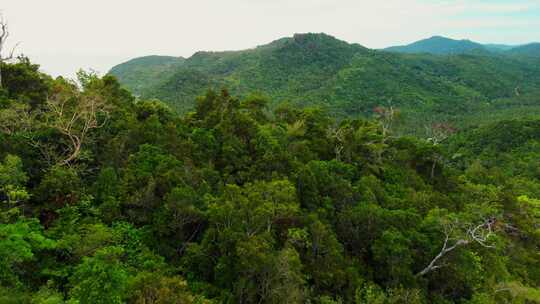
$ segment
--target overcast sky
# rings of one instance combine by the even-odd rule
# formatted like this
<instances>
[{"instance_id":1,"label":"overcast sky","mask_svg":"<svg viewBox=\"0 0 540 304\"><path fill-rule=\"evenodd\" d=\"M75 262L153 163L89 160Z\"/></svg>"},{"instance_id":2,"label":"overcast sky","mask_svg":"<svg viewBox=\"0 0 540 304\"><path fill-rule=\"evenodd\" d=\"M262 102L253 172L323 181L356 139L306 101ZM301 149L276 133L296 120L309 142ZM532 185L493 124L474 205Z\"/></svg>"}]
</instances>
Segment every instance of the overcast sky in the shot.
<instances>
[{"instance_id":1,"label":"overcast sky","mask_svg":"<svg viewBox=\"0 0 540 304\"><path fill-rule=\"evenodd\" d=\"M540 0L462 0L454 1L432 0L195 0L144 0L1 0L0 8L8 20L12 34L12 42L21 42L19 50L41 65L43 70L54 75L73 75L78 68L93 69L104 74L114 65L135 57L153 54L189 57L197 50L233 50L254 47L294 33L313 32L325 32L345 41L358 43L371 48L379 48L407 43L435 35L441 35L461 39L465 38L485 43L521 44L540 40Z\"/></svg>"}]
</instances>

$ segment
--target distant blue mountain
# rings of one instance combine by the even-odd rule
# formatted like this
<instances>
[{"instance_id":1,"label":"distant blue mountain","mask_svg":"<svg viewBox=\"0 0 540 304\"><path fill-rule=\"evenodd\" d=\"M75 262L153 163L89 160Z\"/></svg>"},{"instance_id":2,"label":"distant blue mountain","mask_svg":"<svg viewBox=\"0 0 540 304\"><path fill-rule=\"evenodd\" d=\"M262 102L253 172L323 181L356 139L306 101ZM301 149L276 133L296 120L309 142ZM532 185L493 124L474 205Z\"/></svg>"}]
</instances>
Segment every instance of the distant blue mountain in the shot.
<instances>
[{"instance_id":1,"label":"distant blue mountain","mask_svg":"<svg viewBox=\"0 0 540 304\"><path fill-rule=\"evenodd\" d=\"M421 40L404 46L394 46L383 49L386 51L398 53L419 53L439 55L472 54L499 54L517 56L540 57L540 43L533 43L522 45L490 44L483 44L468 40L456 40L440 36L435 36L430 38Z\"/></svg>"},{"instance_id":2,"label":"distant blue mountain","mask_svg":"<svg viewBox=\"0 0 540 304\"><path fill-rule=\"evenodd\" d=\"M536 57L540 57L540 43L532 43L528 44L513 48L506 52L509 54L523 56Z\"/></svg>"},{"instance_id":3,"label":"distant blue mountain","mask_svg":"<svg viewBox=\"0 0 540 304\"><path fill-rule=\"evenodd\" d=\"M408 45L402 46L395 46L384 49L387 51L402 53L426 53L440 55L459 54L482 51L488 51L487 47L481 44L468 40L455 40L440 36L435 36L430 38L418 41Z\"/></svg>"},{"instance_id":4,"label":"distant blue mountain","mask_svg":"<svg viewBox=\"0 0 540 304\"><path fill-rule=\"evenodd\" d=\"M484 46L487 50L495 52L503 52L508 51L512 49L518 47L515 45L497 44L484 44Z\"/></svg>"}]
</instances>

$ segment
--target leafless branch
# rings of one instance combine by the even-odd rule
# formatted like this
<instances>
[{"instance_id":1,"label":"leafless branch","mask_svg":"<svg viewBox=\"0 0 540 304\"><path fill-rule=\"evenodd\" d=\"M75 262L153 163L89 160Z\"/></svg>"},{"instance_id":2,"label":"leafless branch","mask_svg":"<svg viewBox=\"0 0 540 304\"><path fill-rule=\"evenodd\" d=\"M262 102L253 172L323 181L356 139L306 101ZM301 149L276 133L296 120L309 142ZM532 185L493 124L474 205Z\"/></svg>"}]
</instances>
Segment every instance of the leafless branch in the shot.
<instances>
[{"instance_id":1,"label":"leafless branch","mask_svg":"<svg viewBox=\"0 0 540 304\"><path fill-rule=\"evenodd\" d=\"M487 244L488 239L493 235L493 226L495 222L495 218L489 218L479 225L467 231L467 235L474 241L484 247L489 248L495 248L495 246Z\"/></svg>"},{"instance_id":2,"label":"leafless branch","mask_svg":"<svg viewBox=\"0 0 540 304\"><path fill-rule=\"evenodd\" d=\"M437 145L443 142L447 139L453 134L457 132L457 129L452 126L451 124L442 122L440 123L433 123L429 125L424 126L426 131L427 141L431 142L433 145Z\"/></svg>"},{"instance_id":3,"label":"leafless branch","mask_svg":"<svg viewBox=\"0 0 540 304\"><path fill-rule=\"evenodd\" d=\"M15 51L19 44L18 42L11 50L7 56L4 56L4 48L6 47L6 43L10 35L8 24L4 17L3 17L1 13L0 14L0 89L2 86L2 73L1 66L2 68L2 63L13 59Z\"/></svg>"},{"instance_id":4,"label":"leafless branch","mask_svg":"<svg viewBox=\"0 0 540 304\"><path fill-rule=\"evenodd\" d=\"M495 218L489 218L480 224L467 229L464 236L455 240L450 246L452 240L451 236L453 232L459 225L459 223L455 222L449 224L444 227L444 231L445 239L442 247L440 251L423 270L416 274L418 276L422 276L440 268L444 267L444 265L440 264L440 260L444 258L448 254L458 248L464 246L474 243L476 243L486 248L495 248L495 246L488 244L488 240L493 234L493 227L495 223Z\"/></svg>"},{"instance_id":5,"label":"leafless branch","mask_svg":"<svg viewBox=\"0 0 540 304\"><path fill-rule=\"evenodd\" d=\"M82 146L86 141L88 133L93 129L102 128L107 121L109 116L106 104L102 97L94 94L83 94L77 91L72 91L67 94L57 94L47 99L46 104L48 109L47 124L58 131L68 139L68 147L67 154L61 164L68 165L80 156Z\"/></svg>"},{"instance_id":6,"label":"leafless branch","mask_svg":"<svg viewBox=\"0 0 540 304\"><path fill-rule=\"evenodd\" d=\"M334 149L335 154L336 156L336 160L339 161L341 160L341 155L344 148L345 141L344 138L343 129L338 127L333 129L333 127L328 129L327 134L328 132L328 137L332 138L336 140L336 145Z\"/></svg>"},{"instance_id":7,"label":"leafless branch","mask_svg":"<svg viewBox=\"0 0 540 304\"><path fill-rule=\"evenodd\" d=\"M13 47L10 52L8 56L2 59L5 61L9 61L15 58L15 54L14 56L16 50L20 44L20 42L17 42Z\"/></svg>"},{"instance_id":8,"label":"leafless branch","mask_svg":"<svg viewBox=\"0 0 540 304\"><path fill-rule=\"evenodd\" d=\"M395 109L391 104L391 101L389 101L390 105L386 107L379 106L374 108L373 111L380 123L382 130L383 140L386 140L391 130L395 120L399 114L399 110Z\"/></svg>"}]
</instances>

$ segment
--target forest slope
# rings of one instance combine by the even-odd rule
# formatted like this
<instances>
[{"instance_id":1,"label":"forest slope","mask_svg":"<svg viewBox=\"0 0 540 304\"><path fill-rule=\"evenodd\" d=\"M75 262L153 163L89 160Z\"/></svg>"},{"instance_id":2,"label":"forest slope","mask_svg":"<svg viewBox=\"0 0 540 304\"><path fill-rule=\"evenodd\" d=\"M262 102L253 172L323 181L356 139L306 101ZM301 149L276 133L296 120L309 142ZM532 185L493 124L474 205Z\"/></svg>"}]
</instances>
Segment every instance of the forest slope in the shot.
<instances>
[{"instance_id":1,"label":"forest slope","mask_svg":"<svg viewBox=\"0 0 540 304\"><path fill-rule=\"evenodd\" d=\"M365 48L357 44L351 44L324 34L298 34L293 37L281 39L257 48L241 51L217 52L200 52L171 66L169 61L148 63L146 71L140 58L135 60L128 65L122 64L112 69L111 74L117 77L121 83L141 97L161 99L180 112L193 110L195 98L211 88L219 89L226 86L234 95L242 96L257 93L270 97L274 105L284 101L301 106L319 106L339 117L365 115L370 115L373 108L380 105L400 108L407 125L424 118L460 122L468 113L483 112L485 117L507 115L515 109L522 112L539 113L538 97L540 93L540 58L481 52L440 56L427 54L401 54ZM130 68L133 62L139 62L136 69ZM160 71L158 78L153 71Z\"/></svg>"}]
</instances>

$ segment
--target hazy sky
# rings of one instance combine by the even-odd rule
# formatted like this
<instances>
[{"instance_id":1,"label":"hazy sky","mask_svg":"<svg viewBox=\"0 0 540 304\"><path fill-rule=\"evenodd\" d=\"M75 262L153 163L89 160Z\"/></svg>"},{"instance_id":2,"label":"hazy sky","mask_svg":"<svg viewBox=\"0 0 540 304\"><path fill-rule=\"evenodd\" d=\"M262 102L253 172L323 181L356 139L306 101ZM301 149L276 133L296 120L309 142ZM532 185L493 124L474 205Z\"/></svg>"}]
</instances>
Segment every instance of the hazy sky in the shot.
<instances>
[{"instance_id":1,"label":"hazy sky","mask_svg":"<svg viewBox=\"0 0 540 304\"><path fill-rule=\"evenodd\" d=\"M198 50L225 50L249 48L300 32L324 32L350 42L355 42L371 48L380 48L392 45L403 44L435 35L440 35L461 39L465 38L481 42L517 44L540 40L540 0L462 0L454 1L432 0L238 0L151 0L1 0L0 8L8 20L12 34L12 42L21 42L19 50L41 65L43 70L54 75L72 75L80 68L91 68L100 72L106 72L114 65L134 57L153 54L180 56L189 56Z\"/></svg>"}]
</instances>

